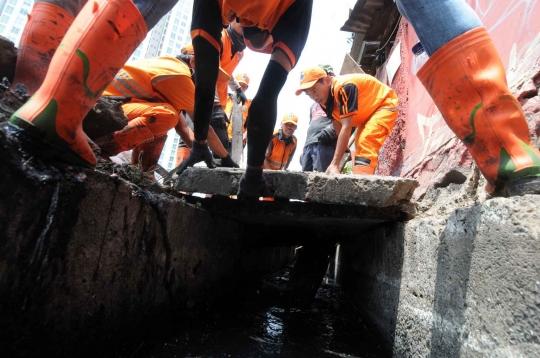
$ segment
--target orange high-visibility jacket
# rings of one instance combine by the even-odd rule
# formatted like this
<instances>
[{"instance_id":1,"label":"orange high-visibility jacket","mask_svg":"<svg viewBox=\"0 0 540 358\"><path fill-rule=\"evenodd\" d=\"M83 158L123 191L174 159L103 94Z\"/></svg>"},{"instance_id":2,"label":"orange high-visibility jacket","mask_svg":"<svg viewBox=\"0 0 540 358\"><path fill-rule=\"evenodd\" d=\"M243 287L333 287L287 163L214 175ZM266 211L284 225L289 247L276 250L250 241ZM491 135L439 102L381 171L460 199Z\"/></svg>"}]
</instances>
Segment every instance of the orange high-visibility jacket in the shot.
<instances>
[{"instance_id":1,"label":"orange high-visibility jacket","mask_svg":"<svg viewBox=\"0 0 540 358\"><path fill-rule=\"evenodd\" d=\"M232 41L227 31L224 29L221 34L222 48L222 52L220 58L220 67L228 74L232 77L233 72L243 57L243 51L237 52L232 57ZM219 99L223 109L226 106L228 97L228 81L218 81L216 85Z\"/></svg>"},{"instance_id":2,"label":"orange high-visibility jacket","mask_svg":"<svg viewBox=\"0 0 540 358\"><path fill-rule=\"evenodd\" d=\"M227 128L228 134L229 139L232 140L232 128L233 122L232 118L233 104L233 99L232 97L228 97L227 102L225 107L225 111L230 121ZM245 126L248 113L252 100L248 99L242 106L242 114L243 118L242 127L242 132L243 134L248 130Z\"/></svg>"},{"instance_id":3,"label":"orange high-visibility jacket","mask_svg":"<svg viewBox=\"0 0 540 358\"><path fill-rule=\"evenodd\" d=\"M282 170L287 169L294 155L296 149L297 143L297 139L294 135L290 138L288 140L284 138L283 134L281 129L275 132L267 148L266 155L266 159L270 167L266 167L263 169Z\"/></svg>"},{"instance_id":4,"label":"orange high-visibility jacket","mask_svg":"<svg viewBox=\"0 0 540 358\"><path fill-rule=\"evenodd\" d=\"M222 22L225 26L238 18L240 19L240 24L245 27L250 27L257 26L259 29L264 30L272 31L282 15L294 2L296 0L266 1L224 0L218 0L221 9L222 17Z\"/></svg>"},{"instance_id":5,"label":"orange high-visibility jacket","mask_svg":"<svg viewBox=\"0 0 540 358\"><path fill-rule=\"evenodd\" d=\"M184 62L173 57L157 57L159 58L142 59L129 62L123 66L114 79L104 92L104 96L123 96L132 97L132 102L163 102L168 103L174 107L177 112L184 110L192 111L194 107L194 101L195 87L191 75L190 69Z\"/></svg>"},{"instance_id":6,"label":"orange high-visibility jacket","mask_svg":"<svg viewBox=\"0 0 540 358\"><path fill-rule=\"evenodd\" d=\"M343 118L352 116L352 126L358 126L360 132L375 111L382 110L397 111L398 99L393 89L379 81L372 76L364 74L351 74L334 77L332 77L331 92L326 104L323 108L329 117L339 121Z\"/></svg>"}]
</instances>

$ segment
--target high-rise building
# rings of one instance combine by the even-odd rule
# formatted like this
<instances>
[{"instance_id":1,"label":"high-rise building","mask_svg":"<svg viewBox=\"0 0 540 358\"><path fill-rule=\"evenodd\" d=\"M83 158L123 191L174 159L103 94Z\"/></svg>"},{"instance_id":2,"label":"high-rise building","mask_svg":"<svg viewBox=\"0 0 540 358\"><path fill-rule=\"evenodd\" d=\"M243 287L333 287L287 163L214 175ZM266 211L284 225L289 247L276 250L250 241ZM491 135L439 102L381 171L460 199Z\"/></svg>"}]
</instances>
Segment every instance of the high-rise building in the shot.
<instances>
[{"instance_id":1,"label":"high-rise building","mask_svg":"<svg viewBox=\"0 0 540 358\"><path fill-rule=\"evenodd\" d=\"M8 39L14 43L18 44L27 20L27 15L30 11L33 5L33 0L0 0L0 35Z\"/></svg>"},{"instance_id":2,"label":"high-rise building","mask_svg":"<svg viewBox=\"0 0 540 358\"><path fill-rule=\"evenodd\" d=\"M150 31L145 39L135 51L130 59L146 58L162 56L174 56L180 53L181 48L187 43L191 41L190 34L191 16L192 12L193 0L179 0L173 9L162 18L154 28ZM33 0L0 0L0 35L8 39L18 46L23 30L27 20L27 14L30 13L34 2ZM174 159L179 139L179 137L172 129L168 134L168 138L163 150L159 164L170 171L174 166Z\"/></svg>"}]
</instances>

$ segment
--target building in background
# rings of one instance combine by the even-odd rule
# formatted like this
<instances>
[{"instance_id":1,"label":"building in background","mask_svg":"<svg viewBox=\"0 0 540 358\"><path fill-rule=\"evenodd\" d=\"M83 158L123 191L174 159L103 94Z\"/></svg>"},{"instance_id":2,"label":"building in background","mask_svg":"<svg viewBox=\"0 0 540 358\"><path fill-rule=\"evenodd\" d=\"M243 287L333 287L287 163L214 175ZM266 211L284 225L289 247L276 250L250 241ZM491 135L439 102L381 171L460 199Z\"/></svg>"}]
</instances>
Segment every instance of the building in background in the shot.
<instances>
[{"instance_id":1,"label":"building in background","mask_svg":"<svg viewBox=\"0 0 540 358\"><path fill-rule=\"evenodd\" d=\"M180 49L187 43L191 41L190 34L191 19L193 0L179 0L175 7L166 15L157 24L148 34L145 39L135 51L130 59L148 58L162 56L174 56L180 53ZM27 14L30 13L34 2L33 0L0 0L0 35L8 39L18 46L22 33L27 21ZM173 168L174 164L174 159L179 138L175 131L171 130L160 159L159 164L169 170Z\"/></svg>"}]
</instances>

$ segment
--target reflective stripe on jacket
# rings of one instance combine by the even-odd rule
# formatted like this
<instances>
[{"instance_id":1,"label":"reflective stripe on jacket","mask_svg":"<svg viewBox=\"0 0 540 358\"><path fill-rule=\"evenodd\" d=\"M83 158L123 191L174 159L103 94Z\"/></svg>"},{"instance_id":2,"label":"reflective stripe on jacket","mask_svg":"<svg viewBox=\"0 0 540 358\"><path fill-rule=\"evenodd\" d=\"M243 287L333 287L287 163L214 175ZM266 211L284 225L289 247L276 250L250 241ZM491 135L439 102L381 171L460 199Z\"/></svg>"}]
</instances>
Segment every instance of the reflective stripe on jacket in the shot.
<instances>
[{"instance_id":1,"label":"reflective stripe on jacket","mask_svg":"<svg viewBox=\"0 0 540 358\"><path fill-rule=\"evenodd\" d=\"M131 97L137 102L148 102L169 103L174 106L177 111L184 110L192 110L194 101L194 86L189 67L182 61L173 57L157 57L159 58L142 59L129 62L123 66L114 79L104 92L104 96L124 96Z\"/></svg>"}]
</instances>

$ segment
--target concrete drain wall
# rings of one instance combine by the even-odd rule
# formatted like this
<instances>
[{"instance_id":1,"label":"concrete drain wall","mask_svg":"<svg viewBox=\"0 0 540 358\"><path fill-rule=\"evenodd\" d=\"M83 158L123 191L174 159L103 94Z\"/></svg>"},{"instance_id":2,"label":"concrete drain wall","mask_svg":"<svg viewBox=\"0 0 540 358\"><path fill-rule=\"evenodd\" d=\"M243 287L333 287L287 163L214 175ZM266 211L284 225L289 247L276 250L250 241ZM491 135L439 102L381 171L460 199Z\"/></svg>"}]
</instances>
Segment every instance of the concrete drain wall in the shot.
<instances>
[{"instance_id":1,"label":"concrete drain wall","mask_svg":"<svg viewBox=\"0 0 540 358\"><path fill-rule=\"evenodd\" d=\"M459 209L451 209L457 205L452 199L406 223L389 225L375 229L361 239L342 243L340 249L340 281L354 296L359 308L364 311L369 320L383 336L395 357L540 357L540 212L540 196L527 196L516 198L499 198L469 205Z\"/></svg>"},{"instance_id":2,"label":"concrete drain wall","mask_svg":"<svg viewBox=\"0 0 540 358\"><path fill-rule=\"evenodd\" d=\"M79 171L67 168L61 172L34 160L22 161L16 148L8 145L0 129L0 188L0 343L0 356L11 356L15 353L44 356L47 351L54 356L79 349L92 341L96 350L100 338L106 338L112 332L118 333L143 321L194 309L232 290L244 280L262 273L272 272L292 262L295 251L290 247L257 248L252 245L246 248L237 222L208 212L171 196L152 194L122 180L89 170Z\"/></svg>"}]
</instances>

